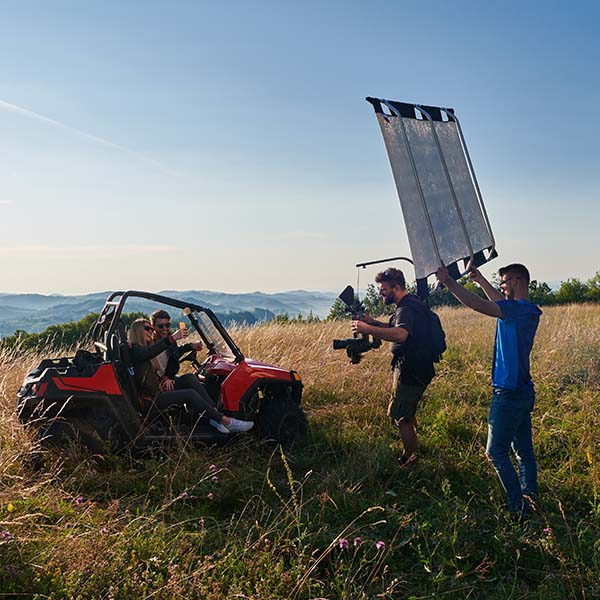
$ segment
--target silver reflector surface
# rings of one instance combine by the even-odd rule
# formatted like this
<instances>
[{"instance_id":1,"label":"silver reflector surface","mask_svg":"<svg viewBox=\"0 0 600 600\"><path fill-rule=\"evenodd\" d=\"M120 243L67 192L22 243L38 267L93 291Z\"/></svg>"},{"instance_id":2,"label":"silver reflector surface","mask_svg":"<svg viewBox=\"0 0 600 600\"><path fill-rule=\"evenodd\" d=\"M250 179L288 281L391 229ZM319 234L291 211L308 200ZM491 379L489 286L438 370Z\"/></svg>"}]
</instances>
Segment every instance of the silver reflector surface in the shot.
<instances>
[{"instance_id":1,"label":"silver reflector surface","mask_svg":"<svg viewBox=\"0 0 600 600\"><path fill-rule=\"evenodd\" d=\"M467 262L472 259L476 267L495 255L494 240L458 121L451 110L368 99L374 105L390 161L404 218L417 279L423 279L435 272L440 264L450 266L461 260ZM389 115L377 109L377 105L385 104L393 114ZM449 117L447 121L441 120L442 111ZM491 251L487 259L483 254L484 250Z\"/></svg>"}]
</instances>

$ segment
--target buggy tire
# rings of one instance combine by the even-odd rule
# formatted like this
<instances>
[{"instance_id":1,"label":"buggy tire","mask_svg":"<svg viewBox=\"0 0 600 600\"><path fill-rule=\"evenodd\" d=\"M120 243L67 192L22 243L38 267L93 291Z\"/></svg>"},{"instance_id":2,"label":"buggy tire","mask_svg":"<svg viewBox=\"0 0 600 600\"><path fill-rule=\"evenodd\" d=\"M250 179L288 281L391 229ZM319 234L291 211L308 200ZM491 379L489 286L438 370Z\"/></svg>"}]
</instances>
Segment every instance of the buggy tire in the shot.
<instances>
[{"instance_id":1,"label":"buggy tire","mask_svg":"<svg viewBox=\"0 0 600 600\"><path fill-rule=\"evenodd\" d=\"M308 425L306 416L300 405L292 399L289 389L283 386L277 386L265 391L264 403L261 408L258 423L260 436L264 441L278 444L287 449L293 447L306 433Z\"/></svg>"},{"instance_id":2,"label":"buggy tire","mask_svg":"<svg viewBox=\"0 0 600 600\"><path fill-rule=\"evenodd\" d=\"M66 440L84 449L93 454L103 455L107 453L106 444L95 429L91 423L80 417L69 416L67 419L55 422L48 427L44 433L44 438L51 443L60 443L60 440Z\"/></svg>"},{"instance_id":3,"label":"buggy tire","mask_svg":"<svg viewBox=\"0 0 600 600\"><path fill-rule=\"evenodd\" d=\"M52 423L42 432L43 440L51 445L63 445L65 440L82 448L92 454L106 456L119 451L125 446L117 434L115 427L107 427L107 419L100 421L81 416L68 415L63 419L57 420Z\"/></svg>"}]
</instances>

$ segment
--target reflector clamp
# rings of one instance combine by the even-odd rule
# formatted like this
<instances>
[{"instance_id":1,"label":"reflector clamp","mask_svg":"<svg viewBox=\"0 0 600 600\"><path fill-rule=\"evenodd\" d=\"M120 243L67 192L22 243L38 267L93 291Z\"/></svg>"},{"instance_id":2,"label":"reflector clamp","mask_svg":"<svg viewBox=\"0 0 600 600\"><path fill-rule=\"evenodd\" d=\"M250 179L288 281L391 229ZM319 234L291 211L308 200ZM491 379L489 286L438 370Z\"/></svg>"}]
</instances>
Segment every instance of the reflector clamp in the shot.
<instances>
[{"instance_id":1,"label":"reflector clamp","mask_svg":"<svg viewBox=\"0 0 600 600\"><path fill-rule=\"evenodd\" d=\"M428 294L427 277L435 272L440 265L446 265L454 278L460 277L469 262L476 267L496 257L495 242L460 124L452 109L397 102L368 97L367 101L373 105L382 133L393 173L405 223L419 291L422 296ZM458 264L461 260L465 266L461 269Z\"/></svg>"}]
</instances>

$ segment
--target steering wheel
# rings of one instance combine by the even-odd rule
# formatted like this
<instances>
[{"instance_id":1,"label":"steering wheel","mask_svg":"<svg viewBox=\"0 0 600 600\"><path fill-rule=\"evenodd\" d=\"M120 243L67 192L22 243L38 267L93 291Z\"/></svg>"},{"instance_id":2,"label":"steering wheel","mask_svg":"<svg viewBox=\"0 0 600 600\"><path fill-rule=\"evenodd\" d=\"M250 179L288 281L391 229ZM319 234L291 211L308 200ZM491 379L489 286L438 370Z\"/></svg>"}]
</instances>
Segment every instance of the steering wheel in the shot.
<instances>
[{"instance_id":1,"label":"steering wheel","mask_svg":"<svg viewBox=\"0 0 600 600\"><path fill-rule=\"evenodd\" d=\"M186 362L188 361L191 362L197 361L196 360L197 351L192 349L186 352L179 357L179 363Z\"/></svg>"},{"instance_id":2,"label":"steering wheel","mask_svg":"<svg viewBox=\"0 0 600 600\"><path fill-rule=\"evenodd\" d=\"M181 355L179 359L179 363L190 362L193 368L198 375L205 376L207 375L206 371L204 367L197 359L197 350L189 350L189 351Z\"/></svg>"}]
</instances>

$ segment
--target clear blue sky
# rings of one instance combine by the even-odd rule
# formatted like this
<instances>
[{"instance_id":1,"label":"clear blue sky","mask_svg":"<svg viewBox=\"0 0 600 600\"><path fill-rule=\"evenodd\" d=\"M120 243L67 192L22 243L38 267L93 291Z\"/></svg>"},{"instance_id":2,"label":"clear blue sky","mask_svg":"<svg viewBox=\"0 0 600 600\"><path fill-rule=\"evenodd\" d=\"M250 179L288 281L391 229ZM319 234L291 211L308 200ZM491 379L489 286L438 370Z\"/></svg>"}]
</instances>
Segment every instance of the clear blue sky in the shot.
<instances>
[{"instance_id":1,"label":"clear blue sky","mask_svg":"<svg viewBox=\"0 0 600 600\"><path fill-rule=\"evenodd\" d=\"M225 291L338 290L356 279L355 262L409 253L405 230L383 141L367 95L455 108L460 117L501 255L489 265L488 273L515 259L529 265L535 278L552 282L574 276L587 279L600 269L599 35L600 9L592 2L531 3L431 2L420 7L413 2L265 2L31 1L3 1L0 25L0 291L76 293L110 289L209 289ZM375 270L360 276L366 282Z\"/></svg>"}]
</instances>

